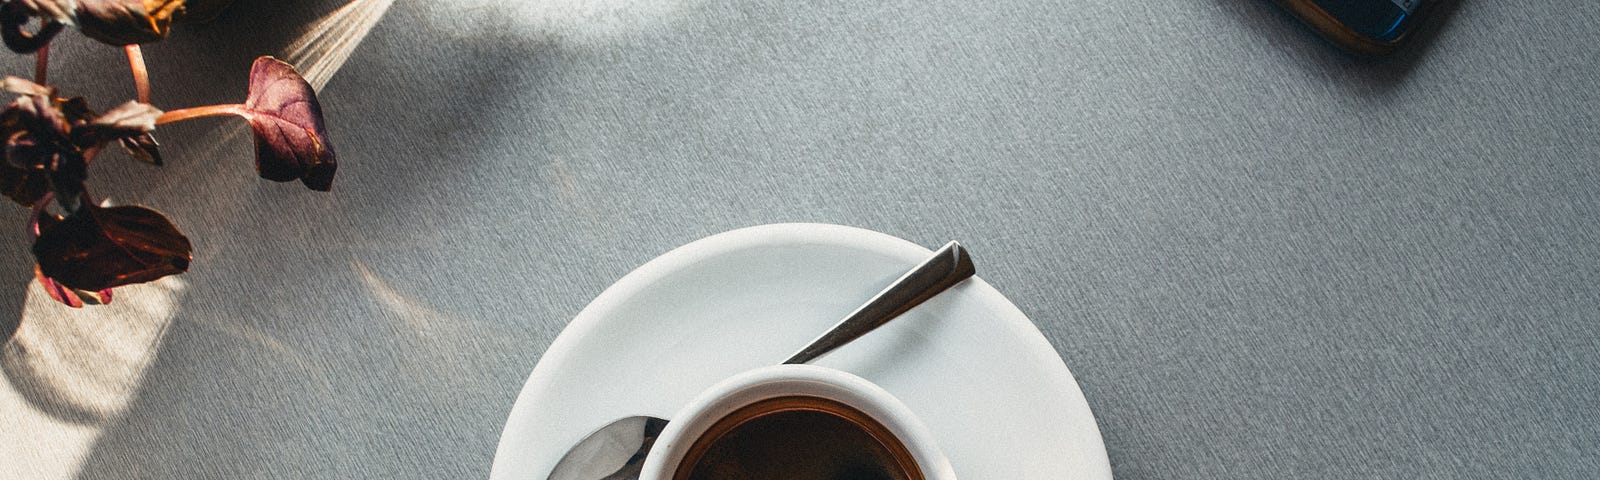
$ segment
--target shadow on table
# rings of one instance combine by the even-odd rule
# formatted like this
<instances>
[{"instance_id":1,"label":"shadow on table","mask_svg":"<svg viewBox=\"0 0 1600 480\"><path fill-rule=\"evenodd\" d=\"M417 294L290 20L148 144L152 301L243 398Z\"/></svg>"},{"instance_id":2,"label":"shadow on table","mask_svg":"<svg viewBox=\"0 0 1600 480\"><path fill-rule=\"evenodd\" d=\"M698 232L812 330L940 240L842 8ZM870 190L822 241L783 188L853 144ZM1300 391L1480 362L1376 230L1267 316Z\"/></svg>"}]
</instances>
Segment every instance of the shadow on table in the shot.
<instances>
[{"instance_id":1,"label":"shadow on table","mask_svg":"<svg viewBox=\"0 0 1600 480\"><path fill-rule=\"evenodd\" d=\"M1242 3L1229 0L1216 0L1220 7L1239 13L1241 27L1253 31L1263 44L1280 45L1275 50L1297 58L1297 63L1331 78L1340 80L1342 85L1381 93L1404 82L1411 71L1428 57L1428 53L1443 31L1449 28L1451 19L1469 0L1438 0L1405 44L1388 56L1371 58L1348 53L1320 36L1271 0Z\"/></svg>"}]
</instances>

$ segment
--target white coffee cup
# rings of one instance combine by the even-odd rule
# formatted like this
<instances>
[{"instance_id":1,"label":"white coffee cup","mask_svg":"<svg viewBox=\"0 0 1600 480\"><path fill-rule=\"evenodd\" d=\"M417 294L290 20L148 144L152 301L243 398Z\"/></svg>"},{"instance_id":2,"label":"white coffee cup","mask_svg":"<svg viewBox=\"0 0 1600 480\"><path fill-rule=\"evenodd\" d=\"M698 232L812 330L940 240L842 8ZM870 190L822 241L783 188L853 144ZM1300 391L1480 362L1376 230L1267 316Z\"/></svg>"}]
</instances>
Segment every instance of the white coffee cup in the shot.
<instances>
[{"instance_id":1,"label":"white coffee cup","mask_svg":"<svg viewBox=\"0 0 1600 480\"><path fill-rule=\"evenodd\" d=\"M778 365L751 370L726 379L705 390L677 412L651 448L642 467L641 480L670 480L690 448L713 424L742 407L770 399L795 396L816 397L841 403L860 411L887 429L907 450L926 480L955 480L949 461L938 448L930 431L902 402L878 385L847 372L811 365Z\"/></svg>"}]
</instances>

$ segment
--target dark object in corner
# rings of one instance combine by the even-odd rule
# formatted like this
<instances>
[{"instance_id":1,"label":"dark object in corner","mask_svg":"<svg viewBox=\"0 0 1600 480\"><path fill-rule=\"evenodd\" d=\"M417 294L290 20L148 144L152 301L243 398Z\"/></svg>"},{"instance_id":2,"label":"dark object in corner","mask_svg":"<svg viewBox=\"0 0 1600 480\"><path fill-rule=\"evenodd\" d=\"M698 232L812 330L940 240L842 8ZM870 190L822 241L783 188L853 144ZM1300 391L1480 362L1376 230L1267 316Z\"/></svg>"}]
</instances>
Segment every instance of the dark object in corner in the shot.
<instances>
[{"instance_id":1,"label":"dark object in corner","mask_svg":"<svg viewBox=\"0 0 1600 480\"><path fill-rule=\"evenodd\" d=\"M1407 38L1427 9L1439 0L1276 0L1282 5L1329 40L1355 53L1374 56L1388 54Z\"/></svg>"}]
</instances>

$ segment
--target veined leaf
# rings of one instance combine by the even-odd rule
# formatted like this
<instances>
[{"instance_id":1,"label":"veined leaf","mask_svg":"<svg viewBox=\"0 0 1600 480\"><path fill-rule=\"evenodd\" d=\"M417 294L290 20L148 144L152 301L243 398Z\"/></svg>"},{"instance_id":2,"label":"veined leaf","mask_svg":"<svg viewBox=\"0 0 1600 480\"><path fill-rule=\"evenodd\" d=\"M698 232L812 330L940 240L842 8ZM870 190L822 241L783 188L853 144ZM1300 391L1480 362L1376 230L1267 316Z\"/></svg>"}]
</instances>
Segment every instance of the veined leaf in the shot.
<instances>
[{"instance_id":1,"label":"veined leaf","mask_svg":"<svg viewBox=\"0 0 1600 480\"><path fill-rule=\"evenodd\" d=\"M244 115L251 125L256 140L258 173L262 178L282 182L298 179L313 190L325 191L330 190L336 168L336 155L329 141L320 105L313 89L291 65L265 55L256 60L251 70L249 95L244 105Z\"/></svg>"}]
</instances>

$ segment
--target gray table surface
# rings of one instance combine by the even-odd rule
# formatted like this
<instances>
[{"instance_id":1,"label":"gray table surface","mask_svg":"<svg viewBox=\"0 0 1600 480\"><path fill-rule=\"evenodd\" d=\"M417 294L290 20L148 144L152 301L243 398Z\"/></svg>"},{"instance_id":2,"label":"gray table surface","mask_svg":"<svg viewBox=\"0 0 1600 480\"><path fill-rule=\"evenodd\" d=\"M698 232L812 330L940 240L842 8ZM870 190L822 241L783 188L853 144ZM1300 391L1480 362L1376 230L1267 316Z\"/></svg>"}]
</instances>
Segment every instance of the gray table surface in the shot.
<instances>
[{"instance_id":1,"label":"gray table surface","mask_svg":"<svg viewBox=\"0 0 1600 480\"><path fill-rule=\"evenodd\" d=\"M552 0L537 2L324 2L242 2L220 20L147 47L160 107L239 101L252 57L289 51L298 39L322 38L290 57L333 74L321 94L342 164L332 194L255 179L248 136L239 121L201 121L162 127L170 164L158 169L113 159L95 164L93 186L115 201L163 209L197 244L190 274L121 291L114 305L74 312L51 306L33 286L21 208L0 208L12 232L0 248L0 310L24 320L0 359L0 478L483 478L521 383L566 322L609 283L670 248L732 228L776 222L826 222L870 228L930 246L959 238L980 258L980 273L1034 319L1076 375L1097 418L1118 478L1597 478L1600 470L1600 160L1600 3L1575 0L1449 3L1396 58L1358 61L1329 47L1271 3L1259 0L911 1ZM66 34L51 71L61 87L107 106L132 96L118 53ZM30 60L4 55L4 72L29 73Z\"/></svg>"}]
</instances>

